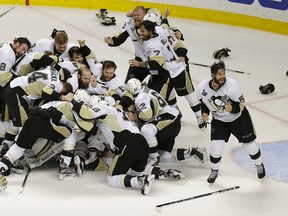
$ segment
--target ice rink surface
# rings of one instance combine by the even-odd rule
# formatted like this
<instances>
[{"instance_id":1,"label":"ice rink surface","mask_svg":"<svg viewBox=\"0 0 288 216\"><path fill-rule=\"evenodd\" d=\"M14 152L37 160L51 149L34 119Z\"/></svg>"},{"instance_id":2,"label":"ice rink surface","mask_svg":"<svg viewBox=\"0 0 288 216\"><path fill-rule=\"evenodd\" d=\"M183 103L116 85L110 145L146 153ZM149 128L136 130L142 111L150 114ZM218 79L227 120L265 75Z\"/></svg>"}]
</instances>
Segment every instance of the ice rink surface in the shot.
<instances>
[{"instance_id":1,"label":"ice rink surface","mask_svg":"<svg viewBox=\"0 0 288 216\"><path fill-rule=\"evenodd\" d=\"M22 215L40 216L63 215L88 215L167 216L186 216L190 215L205 216L211 215L216 216L286 216L288 208L287 204L288 184L287 186L288 144L288 78L286 74L288 67L287 59L288 43L287 36L247 29L170 17L170 26L177 26L184 34L185 44L189 51L188 55L192 63L197 63L211 65L214 61L212 54L215 50L228 47L232 50L229 57L224 59L227 68L238 70L245 73L227 72L227 76L234 78L239 82L246 100L246 105L251 115L258 135L257 140L262 151L268 177L263 182L259 182L252 164L239 150L240 145L235 138L231 137L229 143L225 147L219 176L215 184L210 188L206 180L210 172L209 164L201 164L194 160L176 164L161 164L161 166L179 169L186 175L186 179L177 181L155 181L149 195L145 196L141 195L140 191L133 189L118 189L109 187L106 181L106 172L86 171L81 179L78 175L72 179L62 181L58 180L58 165L52 161L42 167L33 169L29 176L23 193L20 193L25 173L21 175L11 174L8 178L8 189L0 194L0 209L1 215L17 216ZM115 48L108 47L103 40L105 36L112 36L119 32L125 20L125 14L109 11L109 16L115 16L117 25L113 26L103 26L97 20L94 10L76 9L64 9L48 7L35 7L15 6L15 8L0 18L1 31L0 36L0 41L12 41L14 37L27 36L32 42L42 38L49 38L53 28L64 30L68 33L70 42L77 43L77 39L85 39L86 43L96 54L99 60L109 59L115 61L118 66L116 74L124 79L128 66L128 60L134 57L134 48L129 38L121 47ZM209 127L204 132L198 129L195 118L184 98L178 98L180 108L183 115L183 125L176 146L181 147L197 146L208 147L210 134ZM155 210L156 205L176 200L183 199L235 186L240 186L240 189L162 207L160 212ZM196 88L198 83L210 76L210 68L197 66L190 64L193 82ZM276 89L274 93L265 96L259 92L259 85L273 83ZM11 5L1 5L0 14L10 9Z\"/></svg>"}]
</instances>

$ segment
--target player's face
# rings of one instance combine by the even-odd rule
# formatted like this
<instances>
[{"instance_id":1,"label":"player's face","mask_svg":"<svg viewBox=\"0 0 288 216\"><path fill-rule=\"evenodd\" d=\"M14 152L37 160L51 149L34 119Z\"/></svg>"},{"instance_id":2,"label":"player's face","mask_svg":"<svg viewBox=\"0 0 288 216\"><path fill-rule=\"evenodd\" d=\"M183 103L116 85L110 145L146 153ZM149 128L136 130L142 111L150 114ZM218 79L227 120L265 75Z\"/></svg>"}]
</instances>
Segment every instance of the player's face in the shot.
<instances>
[{"instance_id":1,"label":"player's face","mask_svg":"<svg viewBox=\"0 0 288 216\"><path fill-rule=\"evenodd\" d=\"M29 48L28 48L27 44L22 43L21 45L18 41L15 45L15 47L13 49L17 58L23 55Z\"/></svg>"},{"instance_id":2,"label":"player's face","mask_svg":"<svg viewBox=\"0 0 288 216\"><path fill-rule=\"evenodd\" d=\"M102 77L103 81L109 81L114 77L115 73L115 68L111 67L110 68L106 68L103 70Z\"/></svg>"},{"instance_id":3,"label":"player's face","mask_svg":"<svg viewBox=\"0 0 288 216\"><path fill-rule=\"evenodd\" d=\"M81 75L80 77L78 74L79 78L78 76L79 82L79 88L85 89L88 88L90 81L90 79L92 75L90 70L83 70L83 71Z\"/></svg>"},{"instance_id":4,"label":"player's face","mask_svg":"<svg viewBox=\"0 0 288 216\"><path fill-rule=\"evenodd\" d=\"M60 53L62 53L66 50L67 46L67 43L62 44L56 43L55 46L56 50Z\"/></svg>"},{"instance_id":5,"label":"player's face","mask_svg":"<svg viewBox=\"0 0 288 216\"><path fill-rule=\"evenodd\" d=\"M77 62L81 64L83 63L83 56L80 54L78 54L74 53L72 59L71 57L71 61L73 61Z\"/></svg>"},{"instance_id":6,"label":"player's face","mask_svg":"<svg viewBox=\"0 0 288 216\"><path fill-rule=\"evenodd\" d=\"M136 10L138 11L133 11L133 18L135 27L139 27L144 17L146 12L142 10Z\"/></svg>"},{"instance_id":7,"label":"player's face","mask_svg":"<svg viewBox=\"0 0 288 216\"><path fill-rule=\"evenodd\" d=\"M213 79L214 83L215 83L220 86L224 85L226 81L226 78L225 69L220 69L214 74Z\"/></svg>"},{"instance_id":8,"label":"player's face","mask_svg":"<svg viewBox=\"0 0 288 216\"><path fill-rule=\"evenodd\" d=\"M140 29L140 35L142 40L149 40L151 37L151 32L147 31L147 29L143 26L145 25L141 25L139 31Z\"/></svg>"}]
</instances>

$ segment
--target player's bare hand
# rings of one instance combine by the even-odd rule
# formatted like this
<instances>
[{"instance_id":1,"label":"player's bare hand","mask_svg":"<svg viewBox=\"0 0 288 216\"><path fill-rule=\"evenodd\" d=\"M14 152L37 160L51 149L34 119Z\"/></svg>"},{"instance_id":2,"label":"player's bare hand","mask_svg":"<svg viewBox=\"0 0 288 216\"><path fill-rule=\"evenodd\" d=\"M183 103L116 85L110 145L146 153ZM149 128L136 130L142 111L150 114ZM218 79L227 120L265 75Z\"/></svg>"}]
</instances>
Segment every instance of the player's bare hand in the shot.
<instances>
[{"instance_id":1,"label":"player's bare hand","mask_svg":"<svg viewBox=\"0 0 288 216\"><path fill-rule=\"evenodd\" d=\"M139 67L139 62L138 61L134 59L130 59L129 61L129 65L135 67Z\"/></svg>"},{"instance_id":2,"label":"player's bare hand","mask_svg":"<svg viewBox=\"0 0 288 216\"><path fill-rule=\"evenodd\" d=\"M209 120L209 115L207 113L203 113L202 116L203 121L208 122Z\"/></svg>"},{"instance_id":3,"label":"player's bare hand","mask_svg":"<svg viewBox=\"0 0 288 216\"><path fill-rule=\"evenodd\" d=\"M97 80L95 76L93 76L95 75L91 76L90 81L92 87L95 88L96 88L97 84Z\"/></svg>"},{"instance_id":4,"label":"player's bare hand","mask_svg":"<svg viewBox=\"0 0 288 216\"><path fill-rule=\"evenodd\" d=\"M84 47L85 46L85 42L87 41L83 40L77 40L79 44L80 47Z\"/></svg>"},{"instance_id":5,"label":"player's bare hand","mask_svg":"<svg viewBox=\"0 0 288 216\"><path fill-rule=\"evenodd\" d=\"M165 19L170 15L170 11L167 7L166 10L165 10L163 18Z\"/></svg>"},{"instance_id":6,"label":"player's bare hand","mask_svg":"<svg viewBox=\"0 0 288 216\"><path fill-rule=\"evenodd\" d=\"M104 38L105 43L107 43L109 45L114 45L114 43L113 39L109 36Z\"/></svg>"}]
</instances>

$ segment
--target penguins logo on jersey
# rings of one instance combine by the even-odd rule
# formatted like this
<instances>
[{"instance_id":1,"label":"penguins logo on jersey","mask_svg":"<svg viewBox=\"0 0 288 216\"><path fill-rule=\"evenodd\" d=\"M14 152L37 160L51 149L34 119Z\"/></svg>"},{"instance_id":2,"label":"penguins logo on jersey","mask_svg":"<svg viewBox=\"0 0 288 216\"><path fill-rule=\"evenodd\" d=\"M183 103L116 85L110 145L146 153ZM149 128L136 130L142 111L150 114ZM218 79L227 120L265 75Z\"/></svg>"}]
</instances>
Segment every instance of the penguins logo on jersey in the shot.
<instances>
[{"instance_id":1,"label":"penguins logo on jersey","mask_svg":"<svg viewBox=\"0 0 288 216\"><path fill-rule=\"evenodd\" d=\"M227 96L212 96L208 101L211 105L217 112L221 113L225 112L227 101Z\"/></svg>"}]
</instances>

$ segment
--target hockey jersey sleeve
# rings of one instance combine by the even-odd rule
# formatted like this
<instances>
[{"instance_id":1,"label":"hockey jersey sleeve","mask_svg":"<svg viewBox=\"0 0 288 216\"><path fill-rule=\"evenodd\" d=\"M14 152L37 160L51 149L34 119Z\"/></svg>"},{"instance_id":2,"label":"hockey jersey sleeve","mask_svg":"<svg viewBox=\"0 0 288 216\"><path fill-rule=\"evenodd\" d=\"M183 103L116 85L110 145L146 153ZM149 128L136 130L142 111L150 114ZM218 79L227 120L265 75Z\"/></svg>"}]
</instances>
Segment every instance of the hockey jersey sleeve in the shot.
<instances>
[{"instance_id":1,"label":"hockey jersey sleeve","mask_svg":"<svg viewBox=\"0 0 288 216\"><path fill-rule=\"evenodd\" d=\"M62 88L63 90L63 85L59 82L51 82L51 83L44 87L42 91L42 98L47 102L51 101L55 101L60 100L61 94Z\"/></svg>"},{"instance_id":2,"label":"hockey jersey sleeve","mask_svg":"<svg viewBox=\"0 0 288 216\"><path fill-rule=\"evenodd\" d=\"M113 45L111 44L108 45L113 47L118 46L119 46L124 43L129 36L129 34L126 30L122 32L120 32L120 34L113 36L112 39L114 43Z\"/></svg>"}]
</instances>

